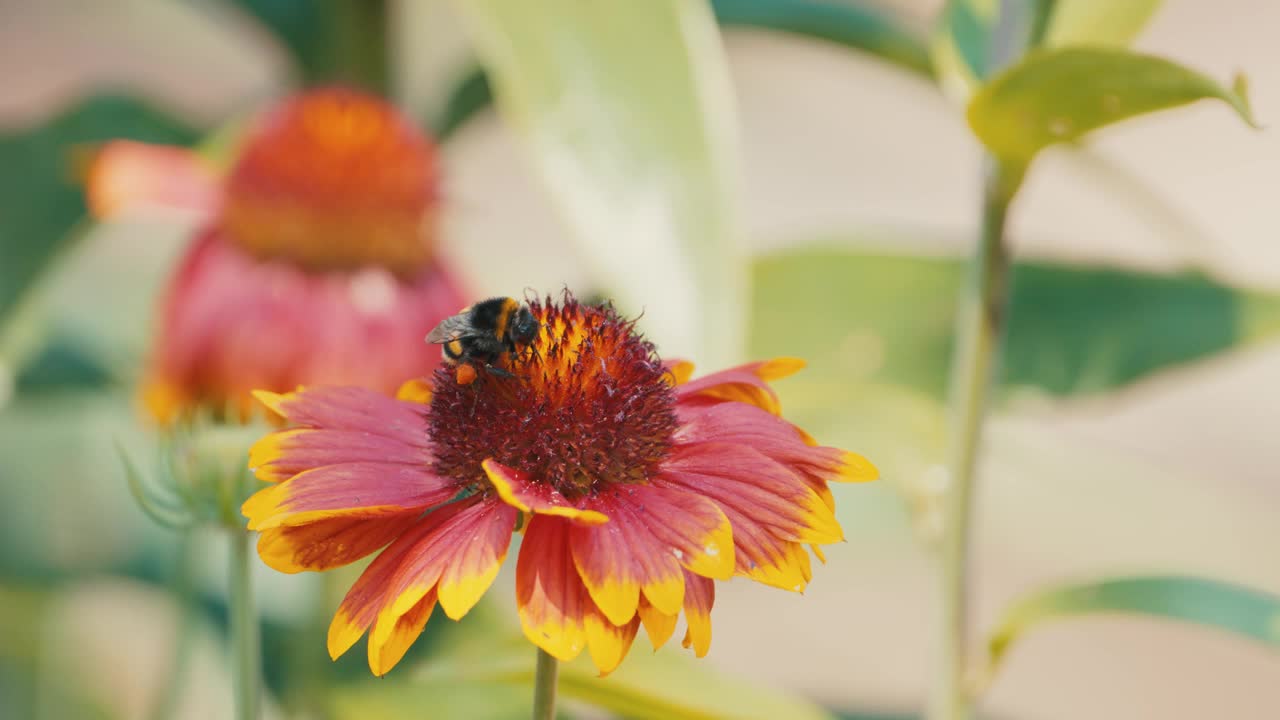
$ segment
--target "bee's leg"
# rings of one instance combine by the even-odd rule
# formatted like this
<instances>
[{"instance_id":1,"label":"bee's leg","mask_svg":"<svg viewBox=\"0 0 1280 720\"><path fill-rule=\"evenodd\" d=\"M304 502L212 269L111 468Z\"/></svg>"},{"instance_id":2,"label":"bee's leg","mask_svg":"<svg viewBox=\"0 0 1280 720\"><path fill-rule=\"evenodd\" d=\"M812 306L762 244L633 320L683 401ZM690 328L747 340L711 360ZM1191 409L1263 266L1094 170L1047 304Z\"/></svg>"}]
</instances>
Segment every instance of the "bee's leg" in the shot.
<instances>
[{"instance_id":1,"label":"bee's leg","mask_svg":"<svg viewBox=\"0 0 1280 720\"><path fill-rule=\"evenodd\" d=\"M515 376L512 373L502 368L492 365L485 365L486 369L496 376L510 378Z\"/></svg>"}]
</instances>

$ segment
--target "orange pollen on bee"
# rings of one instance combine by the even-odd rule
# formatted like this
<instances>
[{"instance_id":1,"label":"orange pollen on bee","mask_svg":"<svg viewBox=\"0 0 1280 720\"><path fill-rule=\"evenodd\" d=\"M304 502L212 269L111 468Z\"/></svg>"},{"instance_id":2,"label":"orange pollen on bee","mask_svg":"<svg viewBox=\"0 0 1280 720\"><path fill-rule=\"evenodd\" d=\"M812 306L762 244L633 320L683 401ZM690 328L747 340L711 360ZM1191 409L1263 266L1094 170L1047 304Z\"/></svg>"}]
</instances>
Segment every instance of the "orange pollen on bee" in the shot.
<instances>
[{"instance_id":1,"label":"orange pollen on bee","mask_svg":"<svg viewBox=\"0 0 1280 720\"><path fill-rule=\"evenodd\" d=\"M612 308L581 305L568 293L559 301L534 301L528 305L541 330L529 344L498 360L496 372L465 364L439 370L434 376L429 422L437 472L467 483L483 481L482 461L491 458L551 485L568 497L580 497L608 484L643 482L667 454L676 425L673 388L655 349L636 332L633 323L620 317ZM463 383L462 367L469 367L476 376Z\"/></svg>"},{"instance_id":2,"label":"orange pollen on bee","mask_svg":"<svg viewBox=\"0 0 1280 720\"><path fill-rule=\"evenodd\" d=\"M404 276L414 273L428 261L438 184L434 147L407 118L381 99L353 90L330 88L309 92L288 101L261 117L250 133L227 180L220 223L231 240L258 258L287 260L311 270L352 269L373 264Z\"/></svg>"}]
</instances>

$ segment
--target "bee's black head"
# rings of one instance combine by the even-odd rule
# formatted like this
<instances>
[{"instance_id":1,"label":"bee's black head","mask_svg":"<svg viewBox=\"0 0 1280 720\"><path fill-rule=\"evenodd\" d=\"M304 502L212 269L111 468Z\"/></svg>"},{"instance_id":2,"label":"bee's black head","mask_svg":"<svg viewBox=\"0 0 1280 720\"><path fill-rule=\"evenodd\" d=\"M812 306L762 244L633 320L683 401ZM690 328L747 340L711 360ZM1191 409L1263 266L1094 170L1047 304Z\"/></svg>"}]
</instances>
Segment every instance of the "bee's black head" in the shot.
<instances>
[{"instance_id":1,"label":"bee's black head","mask_svg":"<svg viewBox=\"0 0 1280 720\"><path fill-rule=\"evenodd\" d=\"M526 344L532 342L537 335L539 328L539 324L527 306L521 306L512 319L509 329L509 333L512 341L518 344Z\"/></svg>"}]
</instances>

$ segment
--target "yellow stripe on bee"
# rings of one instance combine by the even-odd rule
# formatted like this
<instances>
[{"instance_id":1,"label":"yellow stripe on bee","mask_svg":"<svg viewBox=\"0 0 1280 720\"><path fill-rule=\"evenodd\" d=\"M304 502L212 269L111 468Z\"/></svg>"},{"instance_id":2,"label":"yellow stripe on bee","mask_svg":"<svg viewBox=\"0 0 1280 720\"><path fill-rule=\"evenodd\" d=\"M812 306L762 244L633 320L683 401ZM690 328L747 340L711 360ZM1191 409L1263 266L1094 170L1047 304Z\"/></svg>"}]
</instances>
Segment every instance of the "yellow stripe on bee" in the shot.
<instances>
[{"instance_id":1,"label":"yellow stripe on bee","mask_svg":"<svg viewBox=\"0 0 1280 720\"><path fill-rule=\"evenodd\" d=\"M506 298L503 303L501 311L498 315L496 324L495 333L498 338L505 338L506 331L510 317L519 309L520 303L512 298Z\"/></svg>"}]
</instances>

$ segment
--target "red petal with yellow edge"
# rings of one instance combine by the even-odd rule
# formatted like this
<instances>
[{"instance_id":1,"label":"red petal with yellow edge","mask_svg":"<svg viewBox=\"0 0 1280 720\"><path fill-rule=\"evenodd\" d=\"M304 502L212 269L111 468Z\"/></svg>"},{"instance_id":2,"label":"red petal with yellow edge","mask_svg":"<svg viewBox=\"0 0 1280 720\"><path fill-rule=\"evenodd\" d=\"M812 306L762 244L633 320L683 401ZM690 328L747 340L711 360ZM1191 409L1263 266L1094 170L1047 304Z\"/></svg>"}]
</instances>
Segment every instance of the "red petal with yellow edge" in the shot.
<instances>
[{"instance_id":1,"label":"red petal with yellow edge","mask_svg":"<svg viewBox=\"0 0 1280 720\"><path fill-rule=\"evenodd\" d=\"M748 364L722 371L679 385L676 390L678 400L687 400L695 397L749 403L777 415L781 411L777 395L767 382L788 376L804 367L804 361L794 358L779 358L773 360Z\"/></svg>"},{"instance_id":2,"label":"red petal with yellow edge","mask_svg":"<svg viewBox=\"0 0 1280 720\"><path fill-rule=\"evenodd\" d=\"M96 219L111 219L121 216L145 216L174 210L199 215L211 215L220 203L221 190L219 179L210 167L196 154L184 148L120 140L107 143L96 152L85 179L88 208Z\"/></svg>"},{"instance_id":3,"label":"red petal with yellow edge","mask_svg":"<svg viewBox=\"0 0 1280 720\"><path fill-rule=\"evenodd\" d=\"M871 463L860 455L835 448L811 445L805 434L794 425L757 407L740 403L723 402L708 405L687 403L676 408L682 425L676 437L683 442L734 442L744 444L789 467L814 475L822 480L857 482L875 480L879 473Z\"/></svg>"},{"instance_id":4,"label":"red petal with yellow edge","mask_svg":"<svg viewBox=\"0 0 1280 720\"><path fill-rule=\"evenodd\" d=\"M500 499L522 512L568 518L576 523L592 525L607 523L609 519L606 515L585 507L585 501L572 502L547 483L538 482L527 474L497 462L489 458L481 464Z\"/></svg>"},{"instance_id":5,"label":"red petal with yellow edge","mask_svg":"<svg viewBox=\"0 0 1280 720\"><path fill-rule=\"evenodd\" d=\"M441 574L437 588L440 605L448 617L457 620L464 616L478 601L494 580L506 556L519 512L506 504L494 501L487 501L477 506L472 516L474 530L472 536L461 539L459 549Z\"/></svg>"},{"instance_id":6,"label":"red petal with yellow edge","mask_svg":"<svg viewBox=\"0 0 1280 720\"><path fill-rule=\"evenodd\" d=\"M592 602L574 566L569 549L570 522L562 518L547 516L533 516L528 523L518 557L516 573L516 589L518 610L524 635L534 644L559 660L568 661L576 657L586 646L585 616Z\"/></svg>"},{"instance_id":7,"label":"red petal with yellow edge","mask_svg":"<svg viewBox=\"0 0 1280 720\"><path fill-rule=\"evenodd\" d=\"M255 396L268 407L297 426L370 433L398 440L407 445L420 447L427 437L427 425L424 406L391 398L371 390L352 386L313 386L293 392L281 394L263 391L254 392Z\"/></svg>"},{"instance_id":8,"label":"red petal with yellow edge","mask_svg":"<svg viewBox=\"0 0 1280 720\"><path fill-rule=\"evenodd\" d=\"M336 517L369 518L396 515L407 510L419 510L445 502L455 496L459 490L450 482L432 475L426 468L375 462L359 462L315 468L258 491L242 504L242 512L249 520L248 529L263 530L282 525L300 525Z\"/></svg>"},{"instance_id":9,"label":"red petal with yellow edge","mask_svg":"<svg viewBox=\"0 0 1280 720\"><path fill-rule=\"evenodd\" d=\"M434 531L437 526L428 519L419 520L374 559L355 582L342 601L330 625L327 644L330 655L334 660L347 651L375 621L384 604L387 589L408 558L409 553L417 543Z\"/></svg>"},{"instance_id":10,"label":"red petal with yellow edge","mask_svg":"<svg viewBox=\"0 0 1280 720\"><path fill-rule=\"evenodd\" d=\"M420 635L429 619L436 604L436 596L434 591L427 594L405 613L393 619L384 620L380 615L370 635L368 646L368 660L371 671L378 676L383 676L393 668L403 657L411 645Z\"/></svg>"},{"instance_id":11,"label":"red petal with yellow edge","mask_svg":"<svg viewBox=\"0 0 1280 720\"><path fill-rule=\"evenodd\" d=\"M704 657L709 650L712 638L711 615L715 597L715 587L711 580L689 574L684 607L687 625L687 632L681 644L686 648L693 648L697 657Z\"/></svg>"},{"instance_id":12,"label":"red petal with yellow edge","mask_svg":"<svg viewBox=\"0 0 1280 720\"><path fill-rule=\"evenodd\" d=\"M493 498L477 495L436 509L427 516L424 523L429 529L410 548L391 582L386 585L386 599L379 617L388 616L393 618L407 611L429 592L438 592L441 604L451 618L458 619L471 609L491 584L506 553L514 528L517 512Z\"/></svg>"},{"instance_id":13,"label":"red petal with yellow edge","mask_svg":"<svg viewBox=\"0 0 1280 720\"><path fill-rule=\"evenodd\" d=\"M684 593L681 565L724 579L730 578L734 570L732 535L728 520L715 503L696 495L678 490L641 485L611 487L594 498L593 505L612 518L608 524L594 527L578 526L571 529L571 546L576 566L595 603L615 625L629 622L635 614L641 592L661 613L674 614L679 613Z\"/></svg>"},{"instance_id":14,"label":"red petal with yellow edge","mask_svg":"<svg viewBox=\"0 0 1280 720\"><path fill-rule=\"evenodd\" d=\"M416 522L420 514L420 510L412 510L404 513L372 519L346 518L334 518L300 526L281 526L268 529L261 534L257 546L258 552L264 563L277 571L291 573L326 570L342 566L360 559L386 546Z\"/></svg>"},{"instance_id":15,"label":"red petal with yellow edge","mask_svg":"<svg viewBox=\"0 0 1280 720\"><path fill-rule=\"evenodd\" d=\"M269 433L252 446L249 453L249 465L259 479L270 482L279 482L301 472L320 467L353 462L380 462L410 465L425 469L430 461L430 455L425 447L406 444L397 439L357 431L301 428L296 428Z\"/></svg>"},{"instance_id":16,"label":"red petal with yellow edge","mask_svg":"<svg viewBox=\"0 0 1280 720\"><path fill-rule=\"evenodd\" d=\"M629 622L619 626L612 624L598 609L587 612L584 622L584 627L589 653L602 678L616 669L628 652L635 638L640 622L639 618L634 618Z\"/></svg>"},{"instance_id":17,"label":"red petal with yellow edge","mask_svg":"<svg viewBox=\"0 0 1280 720\"><path fill-rule=\"evenodd\" d=\"M733 443L697 443L674 446L671 457L662 464L662 477L671 483L715 501L728 515L730 508L751 519L754 524L766 527L779 538L799 542L825 544L843 540L843 534L830 507L800 476L751 447ZM739 524L730 516L736 537Z\"/></svg>"},{"instance_id":18,"label":"red petal with yellow edge","mask_svg":"<svg viewBox=\"0 0 1280 720\"><path fill-rule=\"evenodd\" d=\"M637 613L638 617L643 625L655 651L666 643L674 632L678 618L678 614L667 615L658 611L642 597Z\"/></svg>"}]
</instances>

